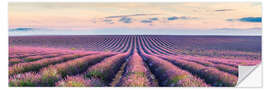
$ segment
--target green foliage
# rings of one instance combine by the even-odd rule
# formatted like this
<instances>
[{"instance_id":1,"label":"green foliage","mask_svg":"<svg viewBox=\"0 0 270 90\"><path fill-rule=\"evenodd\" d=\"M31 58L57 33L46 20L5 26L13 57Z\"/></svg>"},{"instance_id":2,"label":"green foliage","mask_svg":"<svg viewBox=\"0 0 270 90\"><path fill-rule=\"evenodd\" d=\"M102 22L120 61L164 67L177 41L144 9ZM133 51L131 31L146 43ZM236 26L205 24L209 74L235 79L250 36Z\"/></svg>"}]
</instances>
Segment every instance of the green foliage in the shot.
<instances>
[{"instance_id":1,"label":"green foliage","mask_svg":"<svg viewBox=\"0 0 270 90\"><path fill-rule=\"evenodd\" d=\"M19 80L15 82L9 82L9 86L14 87L18 87L29 86L27 87L31 86L29 87L33 86L37 85L29 80L24 80L26 81L22 80Z\"/></svg>"},{"instance_id":2,"label":"green foliage","mask_svg":"<svg viewBox=\"0 0 270 90\"><path fill-rule=\"evenodd\" d=\"M102 80L104 80L105 76L103 73L98 70L94 70L89 72L86 74L86 77L93 78L98 78Z\"/></svg>"},{"instance_id":3,"label":"green foliage","mask_svg":"<svg viewBox=\"0 0 270 90\"><path fill-rule=\"evenodd\" d=\"M48 86L52 86L56 83L55 82L61 79L61 75L59 74L58 70L52 67L48 67L50 68L46 68L41 71L41 79L43 84L47 84Z\"/></svg>"},{"instance_id":4,"label":"green foliage","mask_svg":"<svg viewBox=\"0 0 270 90\"><path fill-rule=\"evenodd\" d=\"M188 78L188 76L184 74L185 75L179 75L172 78L169 82L171 84L177 84L180 80L184 80L184 79Z\"/></svg>"},{"instance_id":5,"label":"green foliage","mask_svg":"<svg viewBox=\"0 0 270 90\"><path fill-rule=\"evenodd\" d=\"M26 62L30 62L36 60L31 58L27 58L23 60Z\"/></svg>"},{"instance_id":6,"label":"green foliage","mask_svg":"<svg viewBox=\"0 0 270 90\"><path fill-rule=\"evenodd\" d=\"M76 50L76 48L71 48L71 50Z\"/></svg>"}]
</instances>

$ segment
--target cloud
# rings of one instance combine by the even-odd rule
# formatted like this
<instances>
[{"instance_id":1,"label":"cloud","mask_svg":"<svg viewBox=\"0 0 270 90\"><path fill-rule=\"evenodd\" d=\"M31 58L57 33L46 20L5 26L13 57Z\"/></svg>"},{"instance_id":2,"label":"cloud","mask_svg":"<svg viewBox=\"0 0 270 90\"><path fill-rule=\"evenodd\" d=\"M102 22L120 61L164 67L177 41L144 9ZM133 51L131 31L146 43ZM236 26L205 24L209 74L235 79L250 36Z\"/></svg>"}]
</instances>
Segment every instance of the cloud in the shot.
<instances>
[{"instance_id":1,"label":"cloud","mask_svg":"<svg viewBox=\"0 0 270 90\"><path fill-rule=\"evenodd\" d=\"M156 17L152 17L154 18L150 18L142 20L140 22L145 24L149 24L150 26L154 25L152 24L154 21L158 21L160 19Z\"/></svg>"},{"instance_id":2,"label":"cloud","mask_svg":"<svg viewBox=\"0 0 270 90\"><path fill-rule=\"evenodd\" d=\"M126 17L139 16L148 16L157 15L161 15L159 14L133 14L129 15L124 15L112 16L104 17L107 18L119 18Z\"/></svg>"},{"instance_id":3,"label":"cloud","mask_svg":"<svg viewBox=\"0 0 270 90\"><path fill-rule=\"evenodd\" d=\"M168 17L168 20L171 21L171 20L175 20L180 19L178 17L174 16L172 17Z\"/></svg>"},{"instance_id":4,"label":"cloud","mask_svg":"<svg viewBox=\"0 0 270 90\"><path fill-rule=\"evenodd\" d=\"M127 17L123 17L119 19L119 22L128 23L132 23L132 18Z\"/></svg>"},{"instance_id":5,"label":"cloud","mask_svg":"<svg viewBox=\"0 0 270 90\"><path fill-rule=\"evenodd\" d=\"M242 17L244 18L234 19L226 19L226 21L231 21L232 22L237 21L244 22L257 23L261 23L262 22L262 18L260 17Z\"/></svg>"},{"instance_id":6,"label":"cloud","mask_svg":"<svg viewBox=\"0 0 270 90\"><path fill-rule=\"evenodd\" d=\"M149 19L153 21L160 20L158 18L154 17L155 18L151 18Z\"/></svg>"},{"instance_id":7,"label":"cloud","mask_svg":"<svg viewBox=\"0 0 270 90\"><path fill-rule=\"evenodd\" d=\"M242 17L244 18L240 18L239 21L243 22L247 22L260 23L262 22L262 18L260 17Z\"/></svg>"},{"instance_id":8,"label":"cloud","mask_svg":"<svg viewBox=\"0 0 270 90\"><path fill-rule=\"evenodd\" d=\"M17 28L9 29L9 31L30 31L34 29L32 28L23 27L21 28Z\"/></svg>"},{"instance_id":9,"label":"cloud","mask_svg":"<svg viewBox=\"0 0 270 90\"><path fill-rule=\"evenodd\" d=\"M183 20L187 20L200 19L196 17L193 17L183 16L179 17L173 16L174 17L169 17L168 20L169 21L180 19Z\"/></svg>"},{"instance_id":10,"label":"cloud","mask_svg":"<svg viewBox=\"0 0 270 90\"><path fill-rule=\"evenodd\" d=\"M121 15L113 16L109 16L102 18L105 19L101 22L104 22L112 24L114 23L112 19L115 18L119 18L118 22L128 23L132 23L133 21L134 20L130 17L137 16L148 16L157 15L161 15L159 14L132 14L128 15ZM159 19L157 18L150 18L152 21L157 20Z\"/></svg>"},{"instance_id":11,"label":"cloud","mask_svg":"<svg viewBox=\"0 0 270 90\"><path fill-rule=\"evenodd\" d=\"M235 19L226 19L226 21L235 21Z\"/></svg>"},{"instance_id":12,"label":"cloud","mask_svg":"<svg viewBox=\"0 0 270 90\"><path fill-rule=\"evenodd\" d=\"M131 15L124 15L114 16L110 16L102 18L100 19L104 19L98 22L105 22L110 24L114 24L115 22L120 22L125 23L127 24L132 23L136 21L137 22L143 23L147 24L146 23L150 24L156 21L159 21L161 18L164 22L164 19L168 21L179 20L177 19L186 20L200 19L196 17L183 16L179 17L175 16L167 17L163 18L159 17L147 17L149 18L144 17L139 19L137 18L131 17L134 16L138 16L153 15L158 15L156 14L135 14ZM118 21L117 20L118 18Z\"/></svg>"},{"instance_id":13,"label":"cloud","mask_svg":"<svg viewBox=\"0 0 270 90\"><path fill-rule=\"evenodd\" d=\"M160 19L156 17L152 17L154 18L150 18L143 20L139 21L142 23L152 23L154 21L158 21Z\"/></svg>"},{"instance_id":14,"label":"cloud","mask_svg":"<svg viewBox=\"0 0 270 90\"><path fill-rule=\"evenodd\" d=\"M183 17L179 17L179 19L185 20L198 19L197 17L193 17L181 16Z\"/></svg>"},{"instance_id":15,"label":"cloud","mask_svg":"<svg viewBox=\"0 0 270 90\"><path fill-rule=\"evenodd\" d=\"M141 23L152 23L152 20L142 20Z\"/></svg>"},{"instance_id":16,"label":"cloud","mask_svg":"<svg viewBox=\"0 0 270 90\"><path fill-rule=\"evenodd\" d=\"M252 28L248 28L244 29L240 28L217 28L213 30L262 30L262 28L260 27L256 27Z\"/></svg>"},{"instance_id":17,"label":"cloud","mask_svg":"<svg viewBox=\"0 0 270 90\"><path fill-rule=\"evenodd\" d=\"M104 19L103 21L107 23L111 24L115 23L110 19Z\"/></svg>"},{"instance_id":18,"label":"cloud","mask_svg":"<svg viewBox=\"0 0 270 90\"><path fill-rule=\"evenodd\" d=\"M229 11L233 11L233 9L218 9L214 11L219 12Z\"/></svg>"}]
</instances>

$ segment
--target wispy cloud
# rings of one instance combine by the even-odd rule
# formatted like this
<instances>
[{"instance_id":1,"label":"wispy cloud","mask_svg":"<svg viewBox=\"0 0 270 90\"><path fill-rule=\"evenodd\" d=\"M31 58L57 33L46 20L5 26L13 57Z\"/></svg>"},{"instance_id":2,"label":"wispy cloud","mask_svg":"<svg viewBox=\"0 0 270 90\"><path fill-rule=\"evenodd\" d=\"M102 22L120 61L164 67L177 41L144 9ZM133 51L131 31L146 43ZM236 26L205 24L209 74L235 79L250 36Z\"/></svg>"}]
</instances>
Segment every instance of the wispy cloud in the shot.
<instances>
[{"instance_id":1,"label":"wispy cloud","mask_svg":"<svg viewBox=\"0 0 270 90\"><path fill-rule=\"evenodd\" d=\"M152 23L152 20L142 20L141 23Z\"/></svg>"},{"instance_id":2,"label":"wispy cloud","mask_svg":"<svg viewBox=\"0 0 270 90\"><path fill-rule=\"evenodd\" d=\"M235 21L237 19L226 19L226 21Z\"/></svg>"},{"instance_id":3,"label":"wispy cloud","mask_svg":"<svg viewBox=\"0 0 270 90\"><path fill-rule=\"evenodd\" d=\"M237 21L244 22L257 23L261 23L262 22L262 18L260 17L241 17L243 18L235 19L226 19L226 21Z\"/></svg>"},{"instance_id":4,"label":"wispy cloud","mask_svg":"<svg viewBox=\"0 0 270 90\"><path fill-rule=\"evenodd\" d=\"M10 30L8 31L28 31L33 30L33 28L23 27L19 28L8 29Z\"/></svg>"},{"instance_id":5,"label":"wispy cloud","mask_svg":"<svg viewBox=\"0 0 270 90\"><path fill-rule=\"evenodd\" d=\"M262 22L262 18L260 17L243 17L245 18L241 18L238 20L244 22L248 22L261 23Z\"/></svg>"},{"instance_id":6,"label":"wispy cloud","mask_svg":"<svg viewBox=\"0 0 270 90\"><path fill-rule=\"evenodd\" d=\"M154 21L159 20L157 17L153 17L155 18L150 18L150 20Z\"/></svg>"},{"instance_id":7,"label":"wispy cloud","mask_svg":"<svg viewBox=\"0 0 270 90\"><path fill-rule=\"evenodd\" d=\"M194 17L183 16L179 17L174 16L172 17L168 17L168 21L176 20L178 19L185 20L189 20L198 19L200 18Z\"/></svg>"},{"instance_id":8,"label":"wispy cloud","mask_svg":"<svg viewBox=\"0 0 270 90\"><path fill-rule=\"evenodd\" d=\"M181 20L189 20L200 19L197 17L183 16L179 16L163 17L144 17L136 18L131 16L138 16L153 15L158 15L156 14L135 14L131 15L124 15L114 16L110 16L102 18L99 18L103 20L97 21L98 22L104 22L110 24L114 24L118 22L123 23L129 24L135 22L136 22L147 24L151 24L151 26L153 22L160 21L171 21L180 19Z\"/></svg>"},{"instance_id":9,"label":"wispy cloud","mask_svg":"<svg viewBox=\"0 0 270 90\"><path fill-rule=\"evenodd\" d=\"M107 23L111 24L115 23L110 19L104 19L103 21Z\"/></svg>"},{"instance_id":10,"label":"wispy cloud","mask_svg":"<svg viewBox=\"0 0 270 90\"><path fill-rule=\"evenodd\" d=\"M121 17L119 20L119 22L128 23L132 23L132 18L126 17Z\"/></svg>"},{"instance_id":11,"label":"wispy cloud","mask_svg":"<svg viewBox=\"0 0 270 90\"><path fill-rule=\"evenodd\" d=\"M182 16L180 17L179 18L179 19L186 20L198 19L200 18L194 17Z\"/></svg>"},{"instance_id":12,"label":"wispy cloud","mask_svg":"<svg viewBox=\"0 0 270 90\"><path fill-rule=\"evenodd\" d=\"M233 11L233 9L218 9L214 11L219 12L229 11Z\"/></svg>"},{"instance_id":13,"label":"wispy cloud","mask_svg":"<svg viewBox=\"0 0 270 90\"><path fill-rule=\"evenodd\" d=\"M248 28L244 29L240 28L217 28L213 30L262 30L262 28L260 27L255 27L251 28Z\"/></svg>"},{"instance_id":14,"label":"wispy cloud","mask_svg":"<svg viewBox=\"0 0 270 90\"><path fill-rule=\"evenodd\" d=\"M159 14L131 14L129 15L121 15L113 16L109 16L102 18L97 18L93 20L89 20L93 23L100 22L110 23L108 24L113 24L117 22L120 22L128 24L134 22L135 19L132 17L141 16L146 16L161 15ZM158 18L156 17L152 17L154 18L149 18L149 20L154 21L158 20ZM144 22L143 20L142 22Z\"/></svg>"},{"instance_id":15,"label":"wispy cloud","mask_svg":"<svg viewBox=\"0 0 270 90\"><path fill-rule=\"evenodd\" d=\"M160 19L156 17L152 17L154 18L150 18L139 21L142 23L151 23L155 21L158 21Z\"/></svg>"},{"instance_id":16,"label":"wispy cloud","mask_svg":"<svg viewBox=\"0 0 270 90\"><path fill-rule=\"evenodd\" d=\"M129 15L122 15L112 16L108 16L104 18L119 18L126 17L139 16L148 16L157 15L161 15L159 14L133 14Z\"/></svg>"},{"instance_id":17,"label":"wispy cloud","mask_svg":"<svg viewBox=\"0 0 270 90\"><path fill-rule=\"evenodd\" d=\"M172 17L168 17L168 19L169 21L174 20L176 20L180 18L178 17L174 16Z\"/></svg>"}]
</instances>

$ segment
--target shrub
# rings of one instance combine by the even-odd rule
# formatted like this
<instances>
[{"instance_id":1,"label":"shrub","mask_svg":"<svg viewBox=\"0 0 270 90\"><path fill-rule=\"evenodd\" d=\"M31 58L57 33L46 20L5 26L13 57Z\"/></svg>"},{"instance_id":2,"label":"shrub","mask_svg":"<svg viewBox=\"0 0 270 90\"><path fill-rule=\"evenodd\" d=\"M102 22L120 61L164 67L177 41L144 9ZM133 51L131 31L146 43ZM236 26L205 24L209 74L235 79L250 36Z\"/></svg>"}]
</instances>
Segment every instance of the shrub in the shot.
<instances>
[{"instance_id":1,"label":"shrub","mask_svg":"<svg viewBox=\"0 0 270 90\"><path fill-rule=\"evenodd\" d=\"M32 72L26 72L28 73L21 74L17 74L10 77L9 78L9 86L13 86L18 87L18 86L20 87L25 86L29 86L27 87L32 86L30 87L34 86L38 86L39 85L41 81L40 82L41 76L39 74Z\"/></svg>"},{"instance_id":2,"label":"shrub","mask_svg":"<svg viewBox=\"0 0 270 90\"><path fill-rule=\"evenodd\" d=\"M81 76L67 76L65 79L60 81L56 83L56 86L61 87L85 87L89 86L100 87L105 85L99 80L94 78L90 79L85 78Z\"/></svg>"}]
</instances>

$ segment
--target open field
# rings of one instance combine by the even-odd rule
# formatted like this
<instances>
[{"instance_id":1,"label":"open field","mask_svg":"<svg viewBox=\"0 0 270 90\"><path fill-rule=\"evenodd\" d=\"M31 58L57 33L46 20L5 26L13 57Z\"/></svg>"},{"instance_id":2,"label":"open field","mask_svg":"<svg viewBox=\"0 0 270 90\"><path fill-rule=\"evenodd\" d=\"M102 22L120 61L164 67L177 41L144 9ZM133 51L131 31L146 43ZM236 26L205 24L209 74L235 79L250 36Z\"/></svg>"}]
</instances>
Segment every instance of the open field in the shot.
<instances>
[{"instance_id":1,"label":"open field","mask_svg":"<svg viewBox=\"0 0 270 90\"><path fill-rule=\"evenodd\" d=\"M238 75L238 65L255 65L261 62L261 36L179 36L157 35L84 35L79 36L19 36L9 37L9 86L52 86L69 87L73 86L92 87L113 86L134 87L154 87L161 86L184 87L199 87L222 86L234 87L237 83Z\"/></svg>"}]
</instances>

